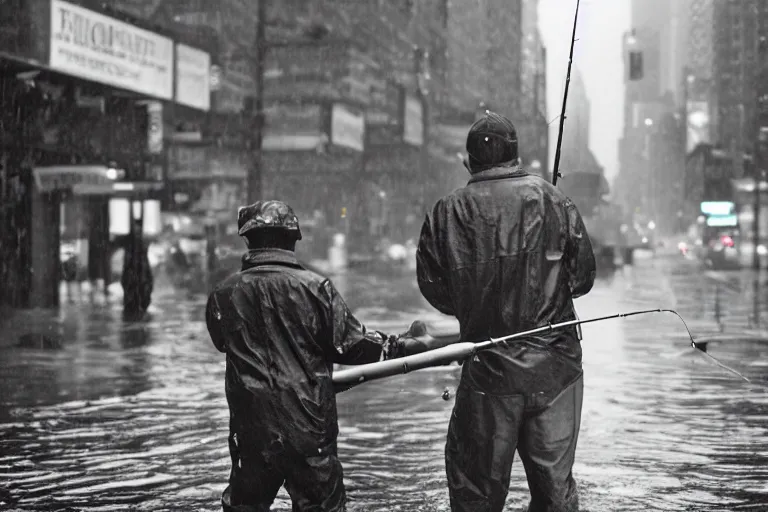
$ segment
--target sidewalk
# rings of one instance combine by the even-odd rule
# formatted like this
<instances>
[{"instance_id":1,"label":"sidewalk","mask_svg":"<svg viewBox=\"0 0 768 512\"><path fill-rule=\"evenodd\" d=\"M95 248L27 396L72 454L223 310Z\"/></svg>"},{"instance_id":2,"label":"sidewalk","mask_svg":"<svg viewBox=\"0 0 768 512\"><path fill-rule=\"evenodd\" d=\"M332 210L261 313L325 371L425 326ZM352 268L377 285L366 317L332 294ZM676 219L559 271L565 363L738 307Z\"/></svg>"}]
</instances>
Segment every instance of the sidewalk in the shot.
<instances>
[{"instance_id":1,"label":"sidewalk","mask_svg":"<svg viewBox=\"0 0 768 512\"><path fill-rule=\"evenodd\" d=\"M122 316L123 298L122 286L118 283L112 283L109 288L109 295L105 297L104 293L100 290L91 295L90 283L84 282L79 293L75 292L74 301L69 301L64 282L60 287L60 305L58 309L16 309L8 307L0 307L0 349L19 345L22 340L25 347L41 349L57 349L62 341L79 338L88 333L111 330L116 326L122 330L125 323ZM178 303L189 299L189 295L184 291L174 288L164 281L158 281L155 285L147 318L148 320L161 304Z\"/></svg>"}]
</instances>

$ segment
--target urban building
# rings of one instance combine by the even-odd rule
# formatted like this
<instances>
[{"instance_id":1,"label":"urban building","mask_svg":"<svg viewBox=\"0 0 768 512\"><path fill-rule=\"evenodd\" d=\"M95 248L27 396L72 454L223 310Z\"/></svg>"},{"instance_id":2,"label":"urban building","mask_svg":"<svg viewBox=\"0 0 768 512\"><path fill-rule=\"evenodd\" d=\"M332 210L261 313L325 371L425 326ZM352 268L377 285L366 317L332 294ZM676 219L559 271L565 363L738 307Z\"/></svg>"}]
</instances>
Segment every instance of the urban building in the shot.
<instances>
[{"instance_id":1,"label":"urban building","mask_svg":"<svg viewBox=\"0 0 768 512\"><path fill-rule=\"evenodd\" d=\"M623 44L625 63L625 126L619 149L620 169L614 185L618 202L638 221L654 223L661 231L671 232L679 229L680 205L684 195L683 184L685 179L683 106L686 101L686 75L684 63L687 58L687 41L691 26L688 17L689 0L674 2L659 0L642 1L633 0L631 12L631 31L624 35ZM630 59L631 54L641 54L642 63L639 76L631 76Z\"/></svg>"},{"instance_id":2,"label":"urban building","mask_svg":"<svg viewBox=\"0 0 768 512\"><path fill-rule=\"evenodd\" d=\"M166 152L162 135L162 111L170 107L206 110L208 66L197 66L210 53L169 31L94 1L28 0L4 3L0 19L0 117L0 198L0 292L2 303L17 307L53 307L58 306L62 241L68 242L84 266L82 278L109 283L111 277L109 261L119 237L133 232L132 215L144 223L137 228L150 235L157 231ZM116 232L109 218L122 220L124 232ZM120 38L106 38L107 33L120 33ZM131 204L141 206L131 215Z\"/></svg>"},{"instance_id":3,"label":"urban building","mask_svg":"<svg viewBox=\"0 0 768 512\"><path fill-rule=\"evenodd\" d=\"M602 169L597 162L589 147L590 115L591 105L580 70L575 65L572 69L568 98L566 128L563 133L560 167L564 175L569 171L603 173Z\"/></svg>"},{"instance_id":4,"label":"urban building","mask_svg":"<svg viewBox=\"0 0 768 512\"><path fill-rule=\"evenodd\" d=\"M690 0L690 27L686 84L686 150L687 154L685 203L687 218L692 219L700 215L700 202L705 201L732 201L736 203L742 261L746 263L754 249L754 220L756 210L763 221L761 238L768 235L768 217L753 198L755 171L765 167L758 152L761 121L759 98L764 94L765 78L762 73L766 63L760 49L760 39L768 35L768 4L755 0L745 0L722 2L711 0ZM693 186L698 180L704 180L703 186Z\"/></svg>"},{"instance_id":5,"label":"urban building","mask_svg":"<svg viewBox=\"0 0 768 512\"><path fill-rule=\"evenodd\" d=\"M436 157L441 164L455 169L456 182L461 185L466 179L457 155L465 152L466 127L488 108L509 117L517 126L521 161L529 170L546 175L548 166L548 128L546 110L546 55L538 25L538 0L476 0L470 9L464 2L447 2L447 22L445 34L445 74L443 79L444 89L435 97L436 123Z\"/></svg>"},{"instance_id":6,"label":"urban building","mask_svg":"<svg viewBox=\"0 0 768 512\"><path fill-rule=\"evenodd\" d=\"M509 116L518 127L522 160L532 170L547 168L546 55L538 29L537 0L475 0L472 10L464 3L445 0L281 0L117 0L106 7L96 0L22 0L0 15L2 46L2 183L0 281L4 301L20 307L55 305L58 279L60 236L89 240L88 277L111 280L110 255L124 230L131 202L143 205L146 237L165 235L168 230L242 249L233 227L236 207L259 197L278 197L292 204L302 220L304 259L326 258L334 235L345 234L348 253L373 252L381 241L401 243L417 239L424 214L437 198L465 184L468 176L461 162L467 128L487 107ZM162 51L146 70L133 71L121 80L66 62L57 64L55 55L69 55L50 31L67 23L50 17L59 4L73 7L89 24L105 23L147 40ZM39 122L21 124L12 120L34 118ZM109 61L101 70L125 64ZM58 170L43 172L42 166L59 166Z\"/></svg>"}]
</instances>

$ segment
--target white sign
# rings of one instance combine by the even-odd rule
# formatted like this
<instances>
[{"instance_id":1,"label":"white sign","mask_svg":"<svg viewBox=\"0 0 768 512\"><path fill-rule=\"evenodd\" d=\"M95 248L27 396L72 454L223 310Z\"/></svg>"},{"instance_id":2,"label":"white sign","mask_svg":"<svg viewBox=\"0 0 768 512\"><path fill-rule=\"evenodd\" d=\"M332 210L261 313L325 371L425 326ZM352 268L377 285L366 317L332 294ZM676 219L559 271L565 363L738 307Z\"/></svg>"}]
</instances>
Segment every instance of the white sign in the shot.
<instances>
[{"instance_id":1,"label":"white sign","mask_svg":"<svg viewBox=\"0 0 768 512\"><path fill-rule=\"evenodd\" d=\"M170 39L61 0L51 0L51 33L49 65L55 70L89 80L168 100L173 98L173 43Z\"/></svg>"},{"instance_id":2,"label":"white sign","mask_svg":"<svg viewBox=\"0 0 768 512\"><path fill-rule=\"evenodd\" d=\"M274 104L264 109L264 131L262 145L262 150L289 151L316 150L329 140L324 132L322 124L322 115L323 111L320 105L309 104L302 105Z\"/></svg>"},{"instance_id":3,"label":"white sign","mask_svg":"<svg viewBox=\"0 0 768 512\"><path fill-rule=\"evenodd\" d=\"M419 98L409 95L405 96L404 123L403 141L414 146L423 146L423 105Z\"/></svg>"},{"instance_id":4,"label":"white sign","mask_svg":"<svg viewBox=\"0 0 768 512\"><path fill-rule=\"evenodd\" d=\"M345 147L358 151L364 151L365 125L365 116L361 113L356 113L344 105L338 104L334 104L331 113L331 143L336 146Z\"/></svg>"},{"instance_id":5,"label":"white sign","mask_svg":"<svg viewBox=\"0 0 768 512\"><path fill-rule=\"evenodd\" d=\"M108 171L108 168L104 166L61 166L39 167L33 168L33 176L40 192L50 192L60 190L71 190L74 186L81 185L105 185L112 186L113 182Z\"/></svg>"},{"instance_id":6,"label":"white sign","mask_svg":"<svg viewBox=\"0 0 768 512\"><path fill-rule=\"evenodd\" d=\"M176 44L176 103L204 111L208 111L210 107L211 83L210 71L211 67L211 59L209 53L181 44Z\"/></svg>"}]
</instances>

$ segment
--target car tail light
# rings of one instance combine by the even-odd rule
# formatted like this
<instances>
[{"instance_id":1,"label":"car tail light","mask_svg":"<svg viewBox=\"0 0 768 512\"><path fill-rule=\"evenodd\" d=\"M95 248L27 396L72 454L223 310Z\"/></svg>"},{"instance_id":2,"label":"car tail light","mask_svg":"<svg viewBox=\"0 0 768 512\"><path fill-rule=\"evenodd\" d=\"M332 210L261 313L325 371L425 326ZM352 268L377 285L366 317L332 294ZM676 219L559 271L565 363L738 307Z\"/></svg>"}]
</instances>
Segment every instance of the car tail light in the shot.
<instances>
[{"instance_id":1,"label":"car tail light","mask_svg":"<svg viewBox=\"0 0 768 512\"><path fill-rule=\"evenodd\" d=\"M735 243L731 236L725 235L724 235L720 237L720 241L724 247L734 247Z\"/></svg>"}]
</instances>

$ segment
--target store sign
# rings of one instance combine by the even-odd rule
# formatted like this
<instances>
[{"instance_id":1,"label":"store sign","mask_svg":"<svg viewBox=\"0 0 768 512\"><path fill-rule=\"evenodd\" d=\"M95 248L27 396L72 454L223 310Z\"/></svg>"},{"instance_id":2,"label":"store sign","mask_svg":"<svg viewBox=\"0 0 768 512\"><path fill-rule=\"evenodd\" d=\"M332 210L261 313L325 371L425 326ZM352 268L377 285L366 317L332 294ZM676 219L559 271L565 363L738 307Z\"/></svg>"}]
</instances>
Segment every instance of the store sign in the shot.
<instances>
[{"instance_id":1,"label":"store sign","mask_svg":"<svg viewBox=\"0 0 768 512\"><path fill-rule=\"evenodd\" d=\"M231 212L236 211L239 206L245 204L245 187L239 184L224 182L213 182L205 186L202 190L199 200L194 203L190 206L190 211L197 212Z\"/></svg>"},{"instance_id":2,"label":"store sign","mask_svg":"<svg viewBox=\"0 0 768 512\"><path fill-rule=\"evenodd\" d=\"M730 201L706 201L700 203L700 212L705 215L720 216L731 215L735 213L735 204Z\"/></svg>"},{"instance_id":3,"label":"store sign","mask_svg":"<svg viewBox=\"0 0 768 512\"><path fill-rule=\"evenodd\" d=\"M211 58L208 53L182 44L176 44L176 103L204 111L208 111L210 107L211 83Z\"/></svg>"},{"instance_id":4,"label":"store sign","mask_svg":"<svg viewBox=\"0 0 768 512\"><path fill-rule=\"evenodd\" d=\"M406 95L404 109L404 122L403 141L409 144L419 147L423 145L424 140L423 105L420 99L411 95Z\"/></svg>"},{"instance_id":5,"label":"store sign","mask_svg":"<svg viewBox=\"0 0 768 512\"><path fill-rule=\"evenodd\" d=\"M248 172L250 157L248 152L216 147L217 146L183 145L179 144L169 147L169 180L208 180L214 178L246 179Z\"/></svg>"},{"instance_id":6,"label":"store sign","mask_svg":"<svg viewBox=\"0 0 768 512\"><path fill-rule=\"evenodd\" d=\"M284 151L299 151L314 150L327 141L322 125L322 109L320 105L310 104L274 104L265 109L264 132L262 143L263 150Z\"/></svg>"},{"instance_id":7,"label":"store sign","mask_svg":"<svg viewBox=\"0 0 768 512\"><path fill-rule=\"evenodd\" d=\"M76 186L88 185L93 186L98 186L105 185L111 188L114 182L109 176L108 168L104 166L52 166L48 167L35 167L33 170L33 176L38 189L42 193L66 190L71 190Z\"/></svg>"},{"instance_id":8,"label":"store sign","mask_svg":"<svg viewBox=\"0 0 768 512\"><path fill-rule=\"evenodd\" d=\"M706 225L712 227L734 227L738 225L738 219L737 215L719 215L715 216L711 216L707 217L706 221Z\"/></svg>"},{"instance_id":9,"label":"store sign","mask_svg":"<svg viewBox=\"0 0 768 512\"><path fill-rule=\"evenodd\" d=\"M365 118L362 113L358 113L343 105L339 104L334 104L331 111L331 134L330 139L332 144L336 146L349 148L358 151L364 151L365 125Z\"/></svg>"},{"instance_id":10,"label":"store sign","mask_svg":"<svg viewBox=\"0 0 768 512\"><path fill-rule=\"evenodd\" d=\"M167 100L173 98L173 40L61 0L51 0L51 30L49 66L55 70L85 79Z\"/></svg>"}]
</instances>

